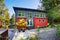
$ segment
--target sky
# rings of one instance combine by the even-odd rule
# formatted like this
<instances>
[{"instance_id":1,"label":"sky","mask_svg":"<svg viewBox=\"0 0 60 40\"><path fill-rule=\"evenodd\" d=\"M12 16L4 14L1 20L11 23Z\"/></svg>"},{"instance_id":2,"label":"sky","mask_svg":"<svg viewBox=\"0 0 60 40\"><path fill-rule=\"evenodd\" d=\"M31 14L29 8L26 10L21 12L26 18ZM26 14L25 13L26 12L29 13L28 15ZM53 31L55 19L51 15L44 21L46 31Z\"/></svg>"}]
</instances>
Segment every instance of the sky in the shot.
<instances>
[{"instance_id":1,"label":"sky","mask_svg":"<svg viewBox=\"0 0 60 40\"><path fill-rule=\"evenodd\" d=\"M15 13L13 9L13 7L18 7L29 8L34 9L38 8L39 0L4 0L4 2L9 11L10 17L13 16L11 15Z\"/></svg>"}]
</instances>

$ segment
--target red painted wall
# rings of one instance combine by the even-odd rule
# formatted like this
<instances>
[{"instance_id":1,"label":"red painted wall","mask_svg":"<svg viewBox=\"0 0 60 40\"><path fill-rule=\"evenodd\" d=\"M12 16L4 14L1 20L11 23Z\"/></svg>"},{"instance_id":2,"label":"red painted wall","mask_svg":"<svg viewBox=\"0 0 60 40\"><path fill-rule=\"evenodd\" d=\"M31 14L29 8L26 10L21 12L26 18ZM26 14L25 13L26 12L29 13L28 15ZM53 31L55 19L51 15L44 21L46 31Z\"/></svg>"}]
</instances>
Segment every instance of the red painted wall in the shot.
<instances>
[{"instance_id":1,"label":"red painted wall","mask_svg":"<svg viewBox=\"0 0 60 40\"><path fill-rule=\"evenodd\" d=\"M26 22L26 18L21 17L23 18L17 17L16 18L16 22L19 22L20 19L24 19ZM26 26L17 26L17 29L25 28L26 30Z\"/></svg>"},{"instance_id":2,"label":"red painted wall","mask_svg":"<svg viewBox=\"0 0 60 40\"><path fill-rule=\"evenodd\" d=\"M38 18L34 17L33 24L34 22L34 28L38 28L36 27L41 26L42 27L43 26L47 26L48 22L48 18ZM17 26L18 29L25 28L26 30L26 26L22 26L21 28L21 26ZM19 19L23 19L19 17L16 17L16 22L20 21L19 20ZM26 22L26 18L23 18L25 20Z\"/></svg>"},{"instance_id":3,"label":"red painted wall","mask_svg":"<svg viewBox=\"0 0 60 40\"><path fill-rule=\"evenodd\" d=\"M41 26L42 27L43 26L47 26L48 22L48 18L38 18L34 17L34 28L38 28L36 27Z\"/></svg>"}]
</instances>

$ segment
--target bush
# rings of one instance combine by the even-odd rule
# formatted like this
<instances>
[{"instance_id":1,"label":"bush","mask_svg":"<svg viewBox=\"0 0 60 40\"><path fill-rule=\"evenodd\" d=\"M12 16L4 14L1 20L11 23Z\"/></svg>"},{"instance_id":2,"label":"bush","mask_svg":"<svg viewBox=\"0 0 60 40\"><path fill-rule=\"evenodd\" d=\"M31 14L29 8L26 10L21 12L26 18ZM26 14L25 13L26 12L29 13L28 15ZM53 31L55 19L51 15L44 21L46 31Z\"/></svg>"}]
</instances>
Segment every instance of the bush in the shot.
<instances>
[{"instance_id":1,"label":"bush","mask_svg":"<svg viewBox=\"0 0 60 40\"><path fill-rule=\"evenodd\" d=\"M8 28L14 28L16 26L12 25L9 25Z\"/></svg>"},{"instance_id":2,"label":"bush","mask_svg":"<svg viewBox=\"0 0 60 40\"><path fill-rule=\"evenodd\" d=\"M54 24L50 24L49 26L48 24L48 28L52 28L56 26Z\"/></svg>"},{"instance_id":3,"label":"bush","mask_svg":"<svg viewBox=\"0 0 60 40\"><path fill-rule=\"evenodd\" d=\"M57 27L57 34L56 32L57 37L60 37L60 23Z\"/></svg>"}]
</instances>

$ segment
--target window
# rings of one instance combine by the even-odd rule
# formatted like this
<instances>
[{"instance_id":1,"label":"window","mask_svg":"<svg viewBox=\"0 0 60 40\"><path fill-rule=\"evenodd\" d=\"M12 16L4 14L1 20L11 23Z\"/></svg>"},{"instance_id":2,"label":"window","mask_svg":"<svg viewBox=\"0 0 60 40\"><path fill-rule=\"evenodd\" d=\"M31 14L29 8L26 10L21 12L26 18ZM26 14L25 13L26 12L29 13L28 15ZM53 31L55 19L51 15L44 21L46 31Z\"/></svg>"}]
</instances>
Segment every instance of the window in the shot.
<instances>
[{"instance_id":1,"label":"window","mask_svg":"<svg viewBox=\"0 0 60 40\"><path fill-rule=\"evenodd\" d=\"M42 17L46 17L45 13L42 13L38 16Z\"/></svg>"},{"instance_id":2,"label":"window","mask_svg":"<svg viewBox=\"0 0 60 40\"><path fill-rule=\"evenodd\" d=\"M40 17L42 17L42 13L41 12Z\"/></svg>"},{"instance_id":3,"label":"window","mask_svg":"<svg viewBox=\"0 0 60 40\"><path fill-rule=\"evenodd\" d=\"M21 13L17 14L20 16L21 16Z\"/></svg>"},{"instance_id":4,"label":"window","mask_svg":"<svg viewBox=\"0 0 60 40\"><path fill-rule=\"evenodd\" d=\"M42 17L46 17L45 13L42 13Z\"/></svg>"},{"instance_id":5,"label":"window","mask_svg":"<svg viewBox=\"0 0 60 40\"><path fill-rule=\"evenodd\" d=\"M19 10L18 12L18 16L21 16L21 12Z\"/></svg>"},{"instance_id":6,"label":"window","mask_svg":"<svg viewBox=\"0 0 60 40\"><path fill-rule=\"evenodd\" d=\"M25 17L25 13L22 11L18 11L18 16Z\"/></svg>"},{"instance_id":7,"label":"window","mask_svg":"<svg viewBox=\"0 0 60 40\"><path fill-rule=\"evenodd\" d=\"M44 14L42 12L42 17L44 17Z\"/></svg>"},{"instance_id":8,"label":"window","mask_svg":"<svg viewBox=\"0 0 60 40\"><path fill-rule=\"evenodd\" d=\"M35 13L34 15L35 17L39 17L39 14Z\"/></svg>"},{"instance_id":9,"label":"window","mask_svg":"<svg viewBox=\"0 0 60 40\"><path fill-rule=\"evenodd\" d=\"M44 12L44 17L46 17L46 14Z\"/></svg>"},{"instance_id":10,"label":"window","mask_svg":"<svg viewBox=\"0 0 60 40\"><path fill-rule=\"evenodd\" d=\"M28 13L28 18L32 18L32 14L30 13Z\"/></svg>"},{"instance_id":11,"label":"window","mask_svg":"<svg viewBox=\"0 0 60 40\"><path fill-rule=\"evenodd\" d=\"M24 12L23 14L22 12L22 16L25 16Z\"/></svg>"}]
</instances>

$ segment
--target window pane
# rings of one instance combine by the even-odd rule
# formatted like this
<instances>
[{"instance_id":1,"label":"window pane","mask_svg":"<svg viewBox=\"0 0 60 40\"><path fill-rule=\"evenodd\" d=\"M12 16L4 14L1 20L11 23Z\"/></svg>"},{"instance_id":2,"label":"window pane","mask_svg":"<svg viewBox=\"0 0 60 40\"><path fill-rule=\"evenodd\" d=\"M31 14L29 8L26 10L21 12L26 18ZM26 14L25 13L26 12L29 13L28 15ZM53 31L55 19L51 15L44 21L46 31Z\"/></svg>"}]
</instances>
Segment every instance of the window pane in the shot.
<instances>
[{"instance_id":1,"label":"window pane","mask_svg":"<svg viewBox=\"0 0 60 40\"><path fill-rule=\"evenodd\" d=\"M22 12L22 16L25 16L25 13Z\"/></svg>"},{"instance_id":2,"label":"window pane","mask_svg":"<svg viewBox=\"0 0 60 40\"><path fill-rule=\"evenodd\" d=\"M42 17L45 17L45 13L44 14L43 12Z\"/></svg>"},{"instance_id":3,"label":"window pane","mask_svg":"<svg viewBox=\"0 0 60 40\"><path fill-rule=\"evenodd\" d=\"M39 17L39 14L35 13L34 15L35 17Z\"/></svg>"},{"instance_id":4,"label":"window pane","mask_svg":"<svg viewBox=\"0 0 60 40\"><path fill-rule=\"evenodd\" d=\"M21 13L17 14L20 16L21 16Z\"/></svg>"},{"instance_id":5,"label":"window pane","mask_svg":"<svg viewBox=\"0 0 60 40\"><path fill-rule=\"evenodd\" d=\"M44 12L44 16L45 18L45 14Z\"/></svg>"},{"instance_id":6,"label":"window pane","mask_svg":"<svg viewBox=\"0 0 60 40\"><path fill-rule=\"evenodd\" d=\"M18 16L25 16L25 13L22 11L18 11Z\"/></svg>"},{"instance_id":7,"label":"window pane","mask_svg":"<svg viewBox=\"0 0 60 40\"><path fill-rule=\"evenodd\" d=\"M32 17L31 13L28 13L28 18L32 18Z\"/></svg>"},{"instance_id":8,"label":"window pane","mask_svg":"<svg viewBox=\"0 0 60 40\"><path fill-rule=\"evenodd\" d=\"M42 17L44 17L44 14L42 12Z\"/></svg>"},{"instance_id":9,"label":"window pane","mask_svg":"<svg viewBox=\"0 0 60 40\"><path fill-rule=\"evenodd\" d=\"M41 12L40 17L42 17L42 13Z\"/></svg>"},{"instance_id":10,"label":"window pane","mask_svg":"<svg viewBox=\"0 0 60 40\"><path fill-rule=\"evenodd\" d=\"M18 16L21 16L21 12L19 10L18 12Z\"/></svg>"}]
</instances>

